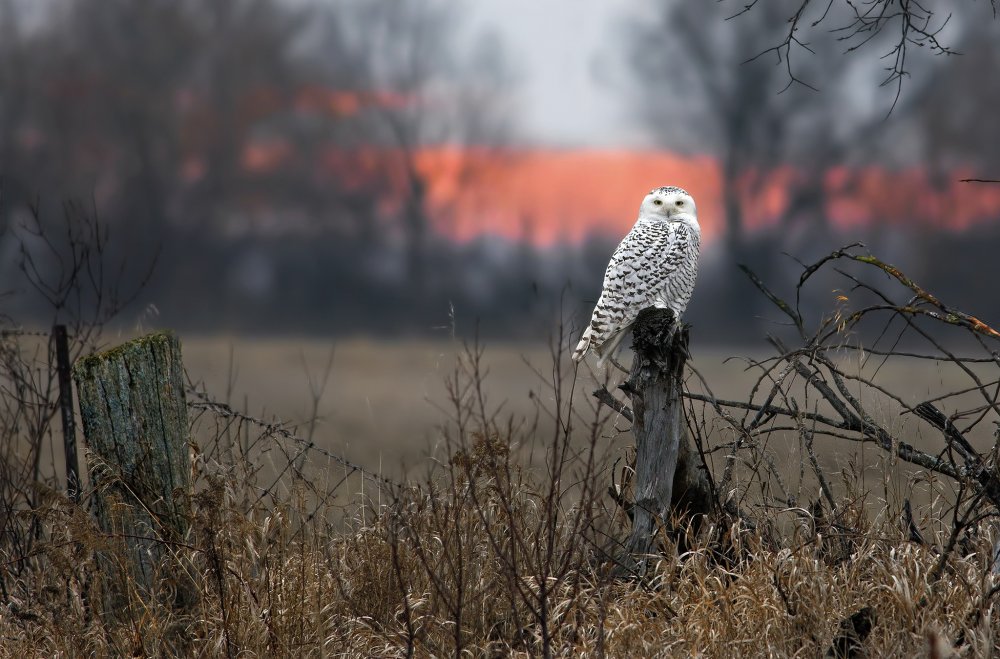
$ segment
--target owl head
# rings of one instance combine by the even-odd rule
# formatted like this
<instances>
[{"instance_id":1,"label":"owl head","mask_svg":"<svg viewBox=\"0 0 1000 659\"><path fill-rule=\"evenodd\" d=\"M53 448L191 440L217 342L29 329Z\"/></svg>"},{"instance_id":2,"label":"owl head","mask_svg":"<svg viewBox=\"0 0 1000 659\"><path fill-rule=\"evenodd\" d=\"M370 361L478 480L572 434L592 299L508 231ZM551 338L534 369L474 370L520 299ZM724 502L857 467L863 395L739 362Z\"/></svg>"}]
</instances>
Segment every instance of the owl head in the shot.
<instances>
[{"instance_id":1,"label":"owl head","mask_svg":"<svg viewBox=\"0 0 1000 659\"><path fill-rule=\"evenodd\" d=\"M648 219L662 221L686 221L697 225L697 210L693 198L684 190L678 187L669 186L654 189L645 197L640 208L640 219Z\"/></svg>"}]
</instances>

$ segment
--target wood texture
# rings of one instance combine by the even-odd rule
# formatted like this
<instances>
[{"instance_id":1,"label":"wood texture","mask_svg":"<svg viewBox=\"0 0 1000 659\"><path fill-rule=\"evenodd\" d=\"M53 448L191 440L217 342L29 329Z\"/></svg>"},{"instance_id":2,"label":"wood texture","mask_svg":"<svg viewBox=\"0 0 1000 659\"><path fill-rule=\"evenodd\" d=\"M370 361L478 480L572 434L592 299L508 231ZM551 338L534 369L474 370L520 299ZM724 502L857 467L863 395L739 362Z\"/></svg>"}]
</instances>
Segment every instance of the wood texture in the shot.
<instances>
[{"instance_id":1,"label":"wood texture","mask_svg":"<svg viewBox=\"0 0 1000 659\"><path fill-rule=\"evenodd\" d=\"M631 532L626 544L626 556L622 564L625 573L645 574L649 557L655 552L657 536L664 521L669 520L673 505L681 506L689 513L707 513L707 484L697 468L686 434L682 392L682 376L687 354L688 333L685 328L674 329L674 317L670 310L648 309L641 312L633 328L633 348L635 352L632 369L624 388L632 400L633 420L632 430L636 443L635 475L633 485L634 500Z\"/></svg>"},{"instance_id":2,"label":"wood texture","mask_svg":"<svg viewBox=\"0 0 1000 659\"><path fill-rule=\"evenodd\" d=\"M88 450L87 461L94 494L94 509L99 525L104 532L123 539L128 547L131 575L136 583L148 591L153 591L157 577L152 568L171 542L182 539L188 528L187 508L190 492L190 464L187 415L180 344L172 333L156 333L124 344L107 352L78 360L74 368L83 428Z\"/></svg>"}]
</instances>

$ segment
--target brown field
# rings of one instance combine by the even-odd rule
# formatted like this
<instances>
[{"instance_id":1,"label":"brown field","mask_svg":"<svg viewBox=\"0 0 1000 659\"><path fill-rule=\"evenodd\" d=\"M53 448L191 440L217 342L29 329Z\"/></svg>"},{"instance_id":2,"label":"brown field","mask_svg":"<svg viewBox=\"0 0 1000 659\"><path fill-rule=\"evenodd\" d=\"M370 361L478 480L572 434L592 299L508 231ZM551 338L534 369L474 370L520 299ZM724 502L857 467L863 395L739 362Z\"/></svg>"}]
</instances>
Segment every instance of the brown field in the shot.
<instances>
[{"instance_id":1,"label":"brown field","mask_svg":"<svg viewBox=\"0 0 1000 659\"><path fill-rule=\"evenodd\" d=\"M443 430L454 416L446 385L464 348L460 341L406 341L286 339L252 339L182 336L188 375L215 396L259 418L281 420L291 425L299 436L312 438L319 447L394 480L423 479L450 455ZM918 522L939 533L945 529L939 507L955 493L951 481L930 478L911 465L889 458L875 446L822 437L816 441L815 451L832 490L839 496L864 495L864 504L875 516L898 510L909 499ZM503 418L538 420L538 430L515 434L513 452L520 464L543 465L554 427L548 412L554 402L546 381L552 374L552 357L547 345L491 342L484 347L484 389L489 409ZM745 494L744 505L786 497L804 506L820 497L819 486L796 432L766 434L760 445L776 469L777 478L749 459L737 469L734 486ZM901 360L881 368L874 362L856 371L875 375L878 383L913 404L966 385L965 376L949 366L926 361ZM691 362L719 399L746 400L757 376L748 368L745 348L694 348ZM901 416L897 405L880 399L874 408L882 424L918 448L941 450L941 437L909 416ZM596 448L605 468L627 455L633 441L627 421L614 417L602 429ZM574 430L577 446L586 444L597 375L589 368L581 368L574 390L574 405L585 412ZM314 452L308 453L313 475L331 487L347 474L343 467ZM709 411L704 431L712 447L732 439L732 431ZM318 399L315 432L309 435L313 403L312 387L317 390L333 350L330 376ZM263 474L278 473L287 466L289 451L268 454ZM336 498L343 504L355 500L365 485L353 476ZM720 450L708 459L716 478L723 470L726 451ZM978 447L988 450L993 437L971 435ZM702 385L692 378L687 385L700 392ZM794 513L787 513L781 523L794 523ZM620 382L623 376L615 371L613 383ZM811 398L800 390L800 402ZM749 357L765 358L763 351Z\"/></svg>"},{"instance_id":2,"label":"brown field","mask_svg":"<svg viewBox=\"0 0 1000 659\"><path fill-rule=\"evenodd\" d=\"M455 411L446 385L466 347L460 340L400 341L366 339L252 338L231 336L181 335L187 377L216 401L227 402L239 411L268 422L280 421L298 436L313 440L316 446L389 478L423 480L428 470L444 461L449 451L444 438ZM551 380L553 357L545 343L487 342L483 348L484 391L489 412L522 424L514 451L521 463L539 465L553 434ZM942 492L913 477L920 472L911 466L887 459L881 450L871 445L821 437L816 443L816 453L833 489L844 495L848 487L845 478L855 478L858 488L878 493L869 505L898 507L907 498L919 510ZM844 368L873 375L878 383L911 405L972 384L967 377L951 365L917 360L896 360L881 368L874 359L871 364ZM764 350L750 351L743 347L693 347L691 361L718 399L746 400L758 375L746 365L769 355ZM818 497L818 486L795 433L778 432L767 435L763 445L794 498L803 502ZM880 397L874 408L879 421L918 448L936 453L943 447L940 435L909 416L901 416L899 406ZM563 385L573 389L573 405L582 414L573 430L578 442L586 442L594 404L591 393L605 375L586 365L579 370L574 384L566 352L562 355ZM609 463L624 455L633 442L627 421L614 415L602 430L596 449ZM315 471L334 482L343 476L342 468L314 452L305 453ZM731 431L709 411L706 430L710 446L731 440ZM991 424L983 423L969 437L980 451L992 447ZM61 451L54 451L43 467L45 473L63 474ZM287 464L288 454L274 451L264 471L280 470ZM714 474L722 472L723 451L709 457ZM986 381L996 378L987 366L977 369ZM214 438L215 426L200 431L202 440ZM128 336L106 337L108 347L126 340ZM611 369L611 389L625 377ZM704 393L701 383L690 377L688 388ZM968 404L976 395L967 394L959 399ZM811 400L800 388L800 401ZM956 408L942 405L949 414Z\"/></svg>"},{"instance_id":3,"label":"brown field","mask_svg":"<svg viewBox=\"0 0 1000 659\"><path fill-rule=\"evenodd\" d=\"M442 431L453 411L445 384L465 346L459 341L380 341L364 339L330 340L181 336L189 378L204 385L209 394L261 419L282 421L291 425L299 436L308 436L313 409L312 389L322 389L317 399L314 439L317 445L377 472L396 478L405 475L421 477L431 460L445 455ZM553 402L547 383L552 371L552 357L548 345L497 342L484 345L485 391L490 409L503 418L532 419L538 409L535 399L544 407ZM839 487L839 473L849 467L867 488L877 485L883 496L890 490L919 504L928 502L930 494L905 487L913 469L887 464L878 448L822 438L816 448L823 468L831 475L832 487ZM763 351L748 355L745 348L712 347L700 350L694 347L691 361L719 399L746 400L757 375L746 368L747 360L766 357ZM877 382L913 404L965 385L964 376L950 368L926 361L899 361L877 370ZM803 454L793 433L776 433L766 441L780 473L792 481L800 497L816 497L815 481L807 475L800 483ZM908 441L920 448L939 447L941 438L900 415L896 404L879 409L882 423L889 429L912 428ZM613 421L601 436L599 449L619 456L632 441L625 420ZM574 405L581 410L590 410L598 376L589 367L580 369L574 391ZM535 457L552 432L552 422L542 413L538 431L523 441L538 444L519 448ZM725 441L727 429L710 423L710 442ZM327 386L319 388L332 350L333 356ZM985 436L972 438L984 449L991 438ZM863 370L870 375L878 365L874 361ZM612 372L613 383L621 381L623 374ZM701 384L690 381L692 390L701 390ZM576 431L586 436L585 422Z\"/></svg>"},{"instance_id":4,"label":"brown field","mask_svg":"<svg viewBox=\"0 0 1000 659\"><path fill-rule=\"evenodd\" d=\"M313 339L249 339L193 336L181 337L189 378L203 382L209 392L254 416L270 419L276 418L296 426L299 435L306 435L313 404L310 381L319 382L333 350L331 374L319 400L315 438L317 444L370 468L395 475L417 469L431 456L441 456L442 428L453 412L446 384L464 347L460 341L378 341L358 339L324 341ZM484 345L485 389L489 406L504 418L532 419L537 409L531 394L540 395L544 404L552 402L547 382L553 368L550 348L543 344L497 343ZM706 354L694 354L694 362L720 398L744 396L753 380L738 360L725 361L736 352L717 348ZM573 404L584 411L593 405L591 393L597 385L597 375L588 368L580 368ZM606 443L620 445L630 443L630 435L607 432ZM550 434L553 425L542 418L539 442ZM612 376L618 383L623 376L615 371Z\"/></svg>"},{"instance_id":5,"label":"brown field","mask_svg":"<svg viewBox=\"0 0 1000 659\"><path fill-rule=\"evenodd\" d=\"M404 464L409 469L435 451L450 410L445 380L452 372L462 345L458 342L392 342L357 339L330 341L311 339L250 339L207 337L182 337L186 365L191 380L204 382L208 391L257 417L276 418L298 426L298 434L305 436L313 405L310 381L321 382L332 349L333 361L329 379L319 401L315 438L318 444L373 469L397 474ZM551 361L544 346L497 344L486 347L487 389L491 404L509 414L524 416L533 412L529 391L538 391L541 383L528 364L547 369Z\"/></svg>"}]
</instances>

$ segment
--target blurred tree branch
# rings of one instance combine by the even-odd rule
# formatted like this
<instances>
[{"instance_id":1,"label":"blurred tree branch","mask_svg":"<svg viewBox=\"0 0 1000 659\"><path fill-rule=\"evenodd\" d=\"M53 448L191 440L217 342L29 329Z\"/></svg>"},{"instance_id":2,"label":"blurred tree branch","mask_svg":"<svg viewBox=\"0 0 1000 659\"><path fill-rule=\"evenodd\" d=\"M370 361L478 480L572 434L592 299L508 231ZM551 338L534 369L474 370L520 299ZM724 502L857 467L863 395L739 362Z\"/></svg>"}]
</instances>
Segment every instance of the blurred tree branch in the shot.
<instances>
[{"instance_id":1,"label":"blurred tree branch","mask_svg":"<svg viewBox=\"0 0 1000 659\"><path fill-rule=\"evenodd\" d=\"M887 34L888 46L880 58L889 62L882 86L892 85L896 87L892 109L900 97L904 78L910 75L907 65L911 47L925 48L934 55L953 55L958 53L939 37L953 17L950 12L944 15L945 11L911 0L871 0L867 2L857 2L850 0L796 0L784 9L786 27L781 40L754 55L748 62L769 53L777 54L779 62L784 62L789 85L796 83L810 86L800 80L793 71L792 58L796 51L814 52L808 42L810 32L825 26L844 49L843 54L852 54ZM736 20L751 12L760 11L758 0L752 0L730 16L728 20ZM989 1L995 19L997 9L996 0Z\"/></svg>"}]
</instances>

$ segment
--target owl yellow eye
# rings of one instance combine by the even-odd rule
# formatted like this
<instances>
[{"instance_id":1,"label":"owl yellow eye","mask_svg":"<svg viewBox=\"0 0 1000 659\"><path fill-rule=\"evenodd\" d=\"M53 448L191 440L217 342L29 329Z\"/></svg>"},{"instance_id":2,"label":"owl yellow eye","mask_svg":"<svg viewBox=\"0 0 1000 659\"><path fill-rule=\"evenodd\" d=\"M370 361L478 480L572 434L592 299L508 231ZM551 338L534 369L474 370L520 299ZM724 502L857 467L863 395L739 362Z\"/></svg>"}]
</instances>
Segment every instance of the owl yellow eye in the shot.
<instances>
[{"instance_id":1,"label":"owl yellow eye","mask_svg":"<svg viewBox=\"0 0 1000 659\"><path fill-rule=\"evenodd\" d=\"M683 200L677 200L675 203L677 207L683 206L684 203Z\"/></svg>"},{"instance_id":2,"label":"owl yellow eye","mask_svg":"<svg viewBox=\"0 0 1000 659\"><path fill-rule=\"evenodd\" d=\"M653 201L654 205L660 206L663 203L662 200L657 199Z\"/></svg>"}]
</instances>

